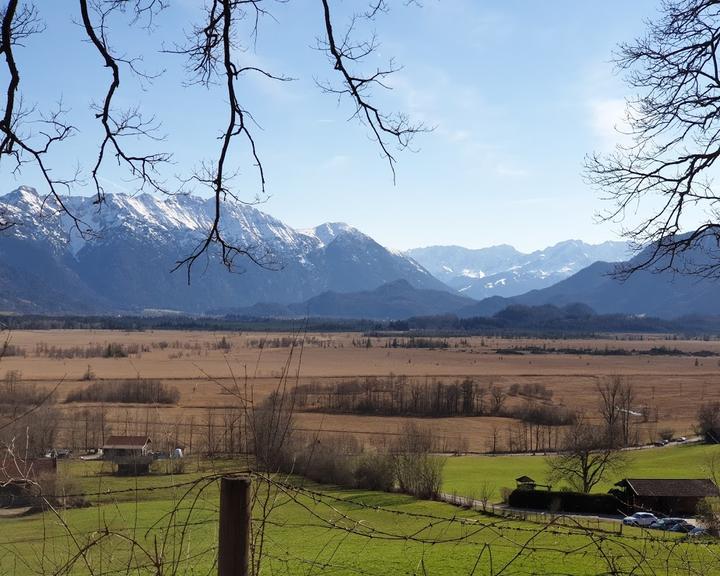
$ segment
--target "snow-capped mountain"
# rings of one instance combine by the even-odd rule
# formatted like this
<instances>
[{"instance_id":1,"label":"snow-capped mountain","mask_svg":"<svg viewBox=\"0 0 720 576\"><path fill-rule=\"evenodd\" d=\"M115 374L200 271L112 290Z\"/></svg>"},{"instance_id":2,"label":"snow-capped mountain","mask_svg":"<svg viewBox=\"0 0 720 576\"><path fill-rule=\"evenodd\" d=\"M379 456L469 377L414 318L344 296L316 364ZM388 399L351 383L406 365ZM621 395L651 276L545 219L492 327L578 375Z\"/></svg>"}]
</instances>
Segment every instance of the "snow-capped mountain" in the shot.
<instances>
[{"instance_id":1,"label":"snow-capped mountain","mask_svg":"<svg viewBox=\"0 0 720 576\"><path fill-rule=\"evenodd\" d=\"M578 303L588 306L598 314L617 314L654 317L670 319L688 316L686 325L692 325L713 316L720 316L720 284L716 278L684 272L718 264L720 253L714 232L710 231L691 241L689 249L676 255L672 262L668 255L661 257L652 269L636 271L621 282L615 275L618 270L617 264L599 261L585 268L568 278L549 287L508 298L495 296L476 303L458 312L462 317L491 316L510 306L542 306L549 305L561 307ZM656 248L651 245L623 264L620 269L632 268L648 261ZM602 330L601 325L596 324L597 329ZM689 238L688 233L680 238Z\"/></svg>"},{"instance_id":2,"label":"snow-capped mountain","mask_svg":"<svg viewBox=\"0 0 720 576\"><path fill-rule=\"evenodd\" d=\"M246 249L267 267L261 267L242 259L243 274L229 274L219 263L215 251L195 264L190 286L183 271L170 273L176 262L191 253L212 225L213 201L191 196L159 198L148 194L134 196L111 194L100 207L91 198L77 196L64 199L66 207L80 222L78 228L53 200L44 197L25 185L0 198L0 214L14 226L0 233L0 309L28 312L138 311L144 309L166 309L193 312L252 305L259 301L298 302L329 290L344 292L371 289L402 278L417 288L449 289L410 257L389 251L353 227L341 223L325 224L308 231L298 231L252 206L226 203L221 224L226 240Z\"/></svg>"},{"instance_id":3,"label":"snow-capped mountain","mask_svg":"<svg viewBox=\"0 0 720 576\"><path fill-rule=\"evenodd\" d=\"M409 250L407 254L422 265L436 277L466 296L479 299L497 295L508 297L553 285L597 261L617 262L627 259L631 253L625 242L609 242L593 245L577 240L568 240L547 248L527 254L523 253L508 245L502 245L473 250L456 246L434 246Z\"/></svg>"}]
</instances>

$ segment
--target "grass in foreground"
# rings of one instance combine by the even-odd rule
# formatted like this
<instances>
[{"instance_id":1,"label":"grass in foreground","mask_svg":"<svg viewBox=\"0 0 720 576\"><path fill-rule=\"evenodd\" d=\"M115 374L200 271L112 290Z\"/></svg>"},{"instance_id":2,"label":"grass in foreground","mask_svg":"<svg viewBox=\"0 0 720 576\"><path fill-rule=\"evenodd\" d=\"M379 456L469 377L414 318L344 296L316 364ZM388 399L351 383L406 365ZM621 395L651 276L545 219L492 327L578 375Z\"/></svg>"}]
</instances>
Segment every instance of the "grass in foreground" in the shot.
<instances>
[{"instance_id":1,"label":"grass in foreground","mask_svg":"<svg viewBox=\"0 0 720 576\"><path fill-rule=\"evenodd\" d=\"M261 526L262 503L271 503L272 510L266 518L262 574L434 574L438 575L477 574L593 574L619 569L627 571L642 565L641 573L720 573L720 561L715 560L716 547L685 543L672 535L629 531L621 537L560 526L546 526L486 516L440 503L419 501L402 495L282 483L257 485L258 503L254 510L256 530ZM219 493L217 478L223 471L202 470L172 477L108 478L103 497L97 496L96 505L87 508L0 521L0 574L99 574L152 573L207 574L215 572ZM71 464L70 469L80 482L93 487L97 480L90 468L75 468L86 464ZM225 472L241 466L227 461L221 465Z\"/></svg>"}]
</instances>

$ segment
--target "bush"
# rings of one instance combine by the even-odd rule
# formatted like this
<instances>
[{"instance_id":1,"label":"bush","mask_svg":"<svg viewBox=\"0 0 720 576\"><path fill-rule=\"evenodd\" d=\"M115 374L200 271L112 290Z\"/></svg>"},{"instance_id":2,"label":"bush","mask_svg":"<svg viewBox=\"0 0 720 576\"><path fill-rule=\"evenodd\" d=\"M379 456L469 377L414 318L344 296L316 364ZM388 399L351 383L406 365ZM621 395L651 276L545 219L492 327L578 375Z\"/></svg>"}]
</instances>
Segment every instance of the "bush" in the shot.
<instances>
[{"instance_id":1,"label":"bush","mask_svg":"<svg viewBox=\"0 0 720 576\"><path fill-rule=\"evenodd\" d=\"M586 494L577 492L516 489L509 494L508 505L515 508L525 508L557 512L578 513L613 514L625 513L627 508L616 496L609 494Z\"/></svg>"},{"instance_id":2,"label":"bush","mask_svg":"<svg viewBox=\"0 0 720 576\"><path fill-rule=\"evenodd\" d=\"M364 489L390 492L395 488L395 472L392 458L385 454L371 453L360 456L357 460L354 474L356 487Z\"/></svg>"},{"instance_id":3,"label":"bush","mask_svg":"<svg viewBox=\"0 0 720 576\"><path fill-rule=\"evenodd\" d=\"M185 460L181 458L171 458L169 459L157 460L152 463L151 467L151 471L161 474L174 475L183 474L185 471Z\"/></svg>"},{"instance_id":4,"label":"bush","mask_svg":"<svg viewBox=\"0 0 720 576\"><path fill-rule=\"evenodd\" d=\"M513 491L511 488L505 487L501 487L499 491L502 503L507 504L508 504L510 496L511 495Z\"/></svg>"},{"instance_id":5,"label":"bush","mask_svg":"<svg viewBox=\"0 0 720 576\"><path fill-rule=\"evenodd\" d=\"M716 443L720 442L720 402L717 401L704 404L699 410L698 413L697 433L703 436L706 442L711 443Z\"/></svg>"},{"instance_id":6,"label":"bush","mask_svg":"<svg viewBox=\"0 0 720 576\"><path fill-rule=\"evenodd\" d=\"M446 459L432 455L435 442L430 428L421 426L411 421L404 424L399 435L394 440L391 447L396 476L400 491L422 499L435 499L439 494L442 482L442 473Z\"/></svg>"},{"instance_id":7,"label":"bush","mask_svg":"<svg viewBox=\"0 0 720 576\"><path fill-rule=\"evenodd\" d=\"M442 482L442 472L446 459L426 454L403 453L394 455L395 469L399 487L401 492L412 495L421 499L435 499L439 494Z\"/></svg>"},{"instance_id":8,"label":"bush","mask_svg":"<svg viewBox=\"0 0 720 576\"><path fill-rule=\"evenodd\" d=\"M295 471L316 482L333 484L350 487L354 486L355 482L353 459L350 455L341 453L332 442L317 443L313 446L307 446L301 455L296 459Z\"/></svg>"},{"instance_id":9,"label":"bush","mask_svg":"<svg viewBox=\"0 0 720 576\"><path fill-rule=\"evenodd\" d=\"M362 446L355 437L343 434L320 439L316 436L297 436L280 451L274 451L277 471L301 475L320 483L328 483L348 487L382 491L393 491L398 486L400 491L422 499L436 499L440 490L445 459L431 454L433 439L428 429L409 423L403 428L403 432L392 442L391 453L381 451L365 453Z\"/></svg>"},{"instance_id":10,"label":"bush","mask_svg":"<svg viewBox=\"0 0 720 576\"><path fill-rule=\"evenodd\" d=\"M699 501L697 508L696 513L711 535L716 536L720 535L720 498L714 497L709 497Z\"/></svg>"}]
</instances>

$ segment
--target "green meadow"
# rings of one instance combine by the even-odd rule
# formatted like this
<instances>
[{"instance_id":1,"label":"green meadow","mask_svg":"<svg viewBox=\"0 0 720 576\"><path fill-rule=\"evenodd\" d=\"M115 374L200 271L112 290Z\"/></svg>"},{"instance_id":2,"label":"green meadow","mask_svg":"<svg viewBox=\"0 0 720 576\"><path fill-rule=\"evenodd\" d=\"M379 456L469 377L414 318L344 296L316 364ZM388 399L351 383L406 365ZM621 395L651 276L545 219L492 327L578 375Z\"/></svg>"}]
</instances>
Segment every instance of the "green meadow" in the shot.
<instances>
[{"instance_id":1,"label":"green meadow","mask_svg":"<svg viewBox=\"0 0 720 576\"><path fill-rule=\"evenodd\" d=\"M445 465L443 491L460 495L478 497L485 482L493 489L493 500L500 499L500 489L504 487L513 488L517 477L527 475L541 483L545 483L548 471L546 457L529 455L509 455L507 456L471 456L449 457ZM709 476L709 465L712 458L720 458L720 446L689 444L666 447L626 451L626 464L622 472L614 474L596 487L596 491L608 491L614 483L625 477L648 478L703 478Z\"/></svg>"},{"instance_id":2,"label":"green meadow","mask_svg":"<svg viewBox=\"0 0 720 576\"><path fill-rule=\"evenodd\" d=\"M562 525L545 525L500 518L436 502L418 501L403 495L343 489L302 483L298 478L256 482L255 530L263 536L255 542L262 550L261 574L379 574L567 574L628 573L686 573L720 574L719 546L705 542L688 542L675 535L627 529L621 535ZM222 462L189 464L184 474L123 478L109 476L98 463L64 463L62 473L70 478L65 487L86 492L91 507L0 519L0 574L209 574L215 572L219 493L218 477L243 469L241 462ZM499 486L510 485L517 474L541 475L543 457L452 458L447 461L447 490L471 490L477 474ZM658 475L672 465L677 475L711 450L702 446L648 451L634 455L633 467L657 460L652 468Z\"/></svg>"}]
</instances>

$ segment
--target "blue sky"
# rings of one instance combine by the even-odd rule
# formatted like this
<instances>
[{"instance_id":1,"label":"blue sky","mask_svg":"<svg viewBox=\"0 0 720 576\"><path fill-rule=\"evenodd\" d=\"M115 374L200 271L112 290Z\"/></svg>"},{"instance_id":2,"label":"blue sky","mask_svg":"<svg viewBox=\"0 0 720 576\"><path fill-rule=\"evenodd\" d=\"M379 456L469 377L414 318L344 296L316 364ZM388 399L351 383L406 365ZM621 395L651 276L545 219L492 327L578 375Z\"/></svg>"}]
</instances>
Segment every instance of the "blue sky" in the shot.
<instances>
[{"instance_id":1,"label":"blue sky","mask_svg":"<svg viewBox=\"0 0 720 576\"><path fill-rule=\"evenodd\" d=\"M391 79L392 91L377 96L387 110L402 110L435 129L415 139L414 150L398 154L397 182L363 126L350 119L351 105L319 90L315 82L335 78L325 56L313 48L323 17L319 1L298 0L285 4L270 4L275 18L262 20L256 42L249 42L241 60L298 79L282 84L251 76L238 84L242 99L261 127L255 133L267 175L269 197L260 208L295 227L306 228L328 221L347 221L390 247L403 249L434 244L457 244L473 248L508 242L523 250L537 249L571 237L593 242L618 238L619 225L596 225L594 214L610 206L582 181L582 158L594 150L610 150L617 138L613 128L621 116L626 90L609 63L616 43L642 34L645 19L655 16L658 0L608 0L601 2L506 0L425 0L421 8L398 2L367 31L376 30L381 46L369 66L393 56L404 68ZM119 19L109 38L118 49L132 56L142 55L148 71L164 73L147 87L124 75L117 104L134 105L155 113L168 140L159 147L174 154L174 165L166 171L170 183L175 174L185 175L215 152L225 116L220 90L183 86L183 59L158 52L183 35L197 15L198 1L177 0L157 19L158 27L152 34L132 30ZM17 56L23 68L23 100L44 109L61 97L79 131L65 148L50 159L58 175L91 166L99 132L88 110L89 103L100 98L109 75L82 37L74 2L38 2L47 30L43 35L30 39ZM240 173L234 184L239 194L250 201L258 188L245 148L239 145L231 151ZM123 173L111 168L104 174L107 191L135 191ZM8 190L18 184L39 185L32 170L13 177L8 164L0 166ZM363 2L335 1L338 28ZM90 188L77 187L77 193L91 193Z\"/></svg>"}]
</instances>

